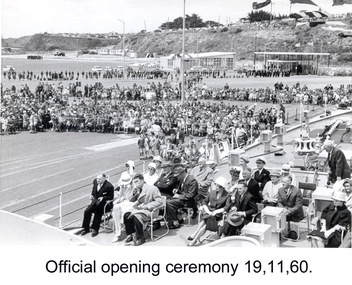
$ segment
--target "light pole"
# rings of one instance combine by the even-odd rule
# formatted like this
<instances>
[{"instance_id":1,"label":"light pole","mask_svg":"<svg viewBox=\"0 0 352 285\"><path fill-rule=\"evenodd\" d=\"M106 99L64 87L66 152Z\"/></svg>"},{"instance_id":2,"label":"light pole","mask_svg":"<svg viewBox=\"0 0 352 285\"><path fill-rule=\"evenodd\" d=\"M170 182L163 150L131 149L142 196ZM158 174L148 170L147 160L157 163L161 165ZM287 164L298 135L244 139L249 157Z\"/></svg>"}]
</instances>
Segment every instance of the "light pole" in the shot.
<instances>
[{"instance_id":1,"label":"light pole","mask_svg":"<svg viewBox=\"0 0 352 285\"><path fill-rule=\"evenodd\" d=\"M122 20L118 18L117 19L117 20L123 23L123 38L122 42L123 62L123 78L126 79L125 66L125 22Z\"/></svg>"},{"instance_id":2,"label":"light pole","mask_svg":"<svg viewBox=\"0 0 352 285\"><path fill-rule=\"evenodd\" d=\"M182 42L182 51L181 68L181 101L183 104L185 95L184 93L185 91L184 80L184 67L185 49L185 0L184 0L183 11L183 25Z\"/></svg>"}]
</instances>

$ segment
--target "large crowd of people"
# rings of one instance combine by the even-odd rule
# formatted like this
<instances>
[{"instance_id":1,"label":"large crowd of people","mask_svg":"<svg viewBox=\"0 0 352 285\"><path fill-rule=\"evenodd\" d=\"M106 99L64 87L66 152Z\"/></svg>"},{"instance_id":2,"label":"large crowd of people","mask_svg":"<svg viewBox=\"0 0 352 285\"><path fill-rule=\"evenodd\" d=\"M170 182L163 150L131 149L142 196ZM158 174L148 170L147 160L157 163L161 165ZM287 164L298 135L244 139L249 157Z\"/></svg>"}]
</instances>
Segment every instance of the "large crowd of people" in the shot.
<instances>
[{"instance_id":1,"label":"large crowd of people","mask_svg":"<svg viewBox=\"0 0 352 285\"><path fill-rule=\"evenodd\" d=\"M226 141L235 148L245 146L259 136L261 130L273 129L275 124L285 122L285 108L283 103L300 102L307 104L337 104L351 105L352 87L334 89L330 84L322 89L312 90L297 83L290 87L278 82L271 88L262 89L244 88L232 88L227 84L220 88L208 87L206 83L200 83L198 78L189 77L186 86L184 103L170 101L180 98L180 83L166 80L164 84L149 82L145 86L121 87L117 84L108 88L99 83L81 88L72 82L66 86L61 82L53 83L39 81L34 91L24 84L19 87L13 86L5 90L1 89L1 128L3 133L7 134L12 132L28 130L32 133L40 131L73 132L128 133L133 132L140 136L137 143L140 159L152 159L145 174L135 174L133 160L127 163L127 171L122 174L116 194L119 197L112 206L117 230L114 242L121 240L122 222L128 237L126 241L139 245L145 242L143 231L153 209L160 206L162 202L161 195L166 197L166 213L169 228L178 229L184 221L185 214L194 218L200 213L200 223L196 232L188 237L189 245L195 245L207 229L212 229L222 220L219 236L237 235L243 226L250 221L252 216L258 212L257 203L286 208L287 217L293 221L302 219L302 196L289 164L284 164L281 169L269 172L264 167L266 163L265 157L256 160L257 168L253 170L248 168L249 159L245 155L240 158L240 167L230 168L231 180L220 177L214 180L214 172L215 160L207 164L214 143ZM91 216L94 212L93 237L98 234L105 203L112 199L110 186L105 175L101 174L94 182L91 205L86 209L83 226L85 235L89 232ZM252 101L253 105L227 104L223 100L244 101ZM109 187L109 197L99 197L102 187ZM270 106L257 108L256 102L274 103ZM226 221L222 218L224 213L232 213ZM285 197L288 193L292 193L290 202ZM198 140L201 144L197 144L195 137L206 137ZM213 102L199 100L213 98ZM340 177L340 181L350 177ZM188 143L184 142L188 135Z\"/></svg>"}]
</instances>

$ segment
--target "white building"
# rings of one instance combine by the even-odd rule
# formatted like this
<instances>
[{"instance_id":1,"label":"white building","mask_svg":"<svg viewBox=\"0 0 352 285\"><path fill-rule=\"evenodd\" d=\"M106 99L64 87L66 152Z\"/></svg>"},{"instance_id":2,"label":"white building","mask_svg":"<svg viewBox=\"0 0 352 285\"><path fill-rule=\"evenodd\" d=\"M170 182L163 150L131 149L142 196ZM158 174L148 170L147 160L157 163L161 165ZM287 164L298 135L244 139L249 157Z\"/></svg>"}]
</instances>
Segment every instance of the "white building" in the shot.
<instances>
[{"instance_id":1,"label":"white building","mask_svg":"<svg viewBox=\"0 0 352 285\"><path fill-rule=\"evenodd\" d=\"M184 66L185 70L189 69L193 66L201 66L211 68L221 67L230 70L234 69L235 66L236 54L235 52L207 52L205 53L195 53L185 54ZM182 52L181 54L173 54L164 57L160 57L160 67L165 70L173 70L177 68L181 69Z\"/></svg>"}]
</instances>

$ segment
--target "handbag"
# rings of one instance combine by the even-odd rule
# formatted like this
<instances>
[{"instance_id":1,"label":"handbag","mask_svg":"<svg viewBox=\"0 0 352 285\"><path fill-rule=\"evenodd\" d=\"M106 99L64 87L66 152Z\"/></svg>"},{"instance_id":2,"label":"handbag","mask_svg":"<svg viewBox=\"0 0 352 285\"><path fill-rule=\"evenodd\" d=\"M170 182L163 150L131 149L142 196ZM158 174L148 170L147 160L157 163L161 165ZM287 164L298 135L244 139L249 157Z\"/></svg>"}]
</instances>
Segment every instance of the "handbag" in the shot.
<instances>
[{"instance_id":1,"label":"handbag","mask_svg":"<svg viewBox=\"0 0 352 285\"><path fill-rule=\"evenodd\" d=\"M213 231L217 231L218 226L217 221L215 217L216 216L211 216L207 219L206 224L206 230Z\"/></svg>"}]
</instances>

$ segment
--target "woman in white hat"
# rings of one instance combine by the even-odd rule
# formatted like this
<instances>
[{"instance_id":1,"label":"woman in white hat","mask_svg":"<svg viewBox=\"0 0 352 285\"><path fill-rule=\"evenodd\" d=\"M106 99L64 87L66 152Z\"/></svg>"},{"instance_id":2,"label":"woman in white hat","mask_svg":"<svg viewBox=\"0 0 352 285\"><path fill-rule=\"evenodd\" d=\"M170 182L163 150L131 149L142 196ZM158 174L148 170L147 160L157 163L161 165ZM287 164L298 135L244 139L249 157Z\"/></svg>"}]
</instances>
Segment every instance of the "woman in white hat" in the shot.
<instances>
[{"instance_id":1,"label":"woman in white hat","mask_svg":"<svg viewBox=\"0 0 352 285\"><path fill-rule=\"evenodd\" d=\"M266 205L272 206L276 206L277 205L278 197L278 191L280 187L282 187L280 180L281 173L280 170L274 170L270 173L270 176L271 180L266 183L264 187L262 195L263 195L263 203Z\"/></svg>"},{"instance_id":2,"label":"woman in white hat","mask_svg":"<svg viewBox=\"0 0 352 285\"><path fill-rule=\"evenodd\" d=\"M227 179L220 176L214 182L216 189L210 192L208 196L203 200L202 206L200 206L199 210L201 214L201 220L195 233L188 237L189 242L188 246L193 246L207 230L216 231L217 229L217 222L221 219L224 212L226 206L230 205L230 194L226 191L227 183ZM210 225L209 219L212 219L216 221L216 225Z\"/></svg>"},{"instance_id":3,"label":"woman in white hat","mask_svg":"<svg viewBox=\"0 0 352 285\"><path fill-rule=\"evenodd\" d=\"M148 172L147 172L142 176L144 176L144 180L147 184L152 185L156 184L155 183L159 178L159 176L156 171L157 167L155 163L153 162L152 162L148 164Z\"/></svg>"},{"instance_id":4,"label":"woman in white hat","mask_svg":"<svg viewBox=\"0 0 352 285\"><path fill-rule=\"evenodd\" d=\"M121 225L123 222L123 214L132 207L133 203L131 200L133 196L132 181L132 176L126 172L123 172L120 179L118 183L117 192L115 195L115 199L113 203L113 216L115 228L115 236L112 242L117 242L121 234Z\"/></svg>"},{"instance_id":5,"label":"woman in white hat","mask_svg":"<svg viewBox=\"0 0 352 285\"><path fill-rule=\"evenodd\" d=\"M312 231L307 237L312 243L312 247L331 247L335 248L340 246L341 242L341 236L343 232L346 233L346 229L351 226L351 212L347 208L345 204L346 198L346 193L339 191L337 191L332 194L333 203L324 209L322 213L320 222L317 229Z\"/></svg>"}]
</instances>

